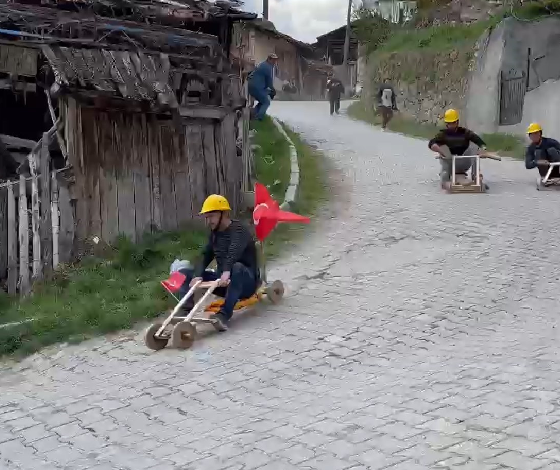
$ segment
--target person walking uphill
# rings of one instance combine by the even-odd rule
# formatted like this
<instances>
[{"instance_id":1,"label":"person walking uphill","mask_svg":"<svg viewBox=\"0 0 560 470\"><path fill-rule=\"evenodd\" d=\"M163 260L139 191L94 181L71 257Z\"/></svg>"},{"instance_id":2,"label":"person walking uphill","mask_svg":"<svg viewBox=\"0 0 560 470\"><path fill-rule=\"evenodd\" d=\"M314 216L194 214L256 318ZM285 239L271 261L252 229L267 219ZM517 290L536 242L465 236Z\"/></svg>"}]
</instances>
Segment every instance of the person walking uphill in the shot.
<instances>
[{"instance_id":1,"label":"person walking uphill","mask_svg":"<svg viewBox=\"0 0 560 470\"><path fill-rule=\"evenodd\" d=\"M206 218L206 224L211 230L208 242L203 250L201 262L193 269L188 268L178 270L187 277L179 292L180 298L184 297L188 291L196 282L201 281L205 282L219 280L218 287L214 290L214 294L225 298L224 304L219 312L213 316L214 324L219 331L227 331L227 324L232 316L235 305L239 300L249 298L256 292L260 279L256 246L254 239L250 231L242 222L230 218L230 205L225 197L215 194L210 196L204 201L200 214ZM207 270L208 265L215 259L218 267L216 272ZM187 303L186 308L190 310L195 305L191 297Z\"/></svg>"},{"instance_id":2,"label":"person walking uphill","mask_svg":"<svg viewBox=\"0 0 560 470\"><path fill-rule=\"evenodd\" d=\"M381 86L377 94L378 107L380 111L382 118L382 129L385 130L389 122L393 116L393 111L398 111L396 104L396 95L392 86L385 82Z\"/></svg>"},{"instance_id":3,"label":"person walking uphill","mask_svg":"<svg viewBox=\"0 0 560 470\"><path fill-rule=\"evenodd\" d=\"M334 77L330 74L326 84L327 88L328 96L330 104L330 114L333 115L333 113L339 114L341 96L344 92L344 86L340 80Z\"/></svg>"},{"instance_id":4,"label":"person walking uphill","mask_svg":"<svg viewBox=\"0 0 560 470\"><path fill-rule=\"evenodd\" d=\"M275 54L270 54L265 62L260 63L250 75L248 79L248 93L258 102L254 109L254 118L257 120L262 120L266 114L271 102L271 98L274 98L276 93L273 82L274 78L274 68L279 57Z\"/></svg>"}]
</instances>

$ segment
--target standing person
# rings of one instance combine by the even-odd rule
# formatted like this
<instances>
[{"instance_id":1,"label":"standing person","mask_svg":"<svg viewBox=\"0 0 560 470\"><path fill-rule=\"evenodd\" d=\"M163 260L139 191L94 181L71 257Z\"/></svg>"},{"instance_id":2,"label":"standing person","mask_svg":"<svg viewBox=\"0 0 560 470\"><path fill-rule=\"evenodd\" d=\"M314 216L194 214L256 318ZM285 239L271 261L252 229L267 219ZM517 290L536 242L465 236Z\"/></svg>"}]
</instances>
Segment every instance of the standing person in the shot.
<instances>
[{"instance_id":1,"label":"standing person","mask_svg":"<svg viewBox=\"0 0 560 470\"><path fill-rule=\"evenodd\" d=\"M377 95L378 107L380 111L382 118L382 129L385 130L389 122L393 116L393 111L398 111L396 104L396 95L392 86L385 81L380 87Z\"/></svg>"},{"instance_id":2,"label":"standing person","mask_svg":"<svg viewBox=\"0 0 560 470\"><path fill-rule=\"evenodd\" d=\"M260 63L249 76L248 81L248 93L258 102L254 109L254 117L257 121L263 119L270 104L276 93L273 82L274 78L274 68L277 64L278 56L273 53L268 56L266 61Z\"/></svg>"},{"instance_id":3,"label":"standing person","mask_svg":"<svg viewBox=\"0 0 560 470\"><path fill-rule=\"evenodd\" d=\"M333 113L339 114L340 106L340 102L341 96L344 92L344 86L340 80L334 77L331 72L327 80L327 88L328 96L330 104L330 114L333 115Z\"/></svg>"},{"instance_id":4,"label":"standing person","mask_svg":"<svg viewBox=\"0 0 560 470\"><path fill-rule=\"evenodd\" d=\"M548 171L551 162L560 162L560 143L556 140L551 138L543 137L543 131L541 125L537 123L531 123L527 130L527 133L531 142L526 151L525 160L525 165L527 169L537 168L541 177L544 178ZM552 170L549 178L560 178L560 167L552 168Z\"/></svg>"}]
</instances>

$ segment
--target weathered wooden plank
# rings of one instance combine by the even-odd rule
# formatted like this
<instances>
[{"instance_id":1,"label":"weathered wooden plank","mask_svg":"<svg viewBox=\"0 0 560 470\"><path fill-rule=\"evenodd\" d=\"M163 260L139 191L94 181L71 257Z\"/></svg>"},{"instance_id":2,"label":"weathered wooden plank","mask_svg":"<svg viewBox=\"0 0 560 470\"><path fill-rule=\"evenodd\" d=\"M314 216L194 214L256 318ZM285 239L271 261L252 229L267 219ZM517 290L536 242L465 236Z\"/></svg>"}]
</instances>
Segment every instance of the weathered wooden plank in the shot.
<instances>
[{"instance_id":1,"label":"weathered wooden plank","mask_svg":"<svg viewBox=\"0 0 560 470\"><path fill-rule=\"evenodd\" d=\"M59 208L59 194L58 183L55 172L52 172L50 186L51 193L50 197L51 205L50 209L51 215L51 232L52 236L51 251L51 263L52 269L56 269L58 266L60 261L59 250L60 217ZM44 258L45 260L45 269L49 266L48 261L48 253L46 253Z\"/></svg>"},{"instance_id":2,"label":"weathered wooden plank","mask_svg":"<svg viewBox=\"0 0 560 470\"><path fill-rule=\"evenodd\" d=\"M7 278L8 262L8 216L7 212L8 200L8 195L7 188L0 188L0 281Z\"/></svg>"},{"instance_id":3,"label":"weathered wooden plank","mask_svg":"<svg viewBox=\"0 0 560 470\"><path fill-rule=\"evenodd\" d=\"M155 118L151 117L147 127L148 131L148 138L150 153L149 151L150 158L152 189L152 224L160 231L163 227L163 209L161 195L160 172L159 143L159 125Z\"/></svg>"},{"instance_id":4,"label":"weathered wooden plank","mask_svg":"<svg viewBox=\"0 0 560 470\"><path fill-rule=\"evenodd\" d=\"M220 154L217 166L219 175L220 187L230 202L233 211L237 212L241 198L242 168L242 163L241 158L237 156L236 146L235 115L232 113L225 118L221 123L217 140Z\"/></svg>"},{"instance_id":5,"label":"weathered wooden plank","mask_svg":"<svg viewBox=\"0 0 560 470\"><path fill-rule=\"evenodd\" d=\"M144 115L135 115L133 122L133 141L134 183L136 218L136 229L137 239L141 239L144 234L151 231L151 188L149 158L146 125L146 120Z\"/></svg>"},{"instance_id":6,"label":"weathered wooden plank","mask_svg":"<svg viewBox=\"0 0 560 470\"><path fill-rule=\"evenodd\" d=\"M190 221L193 217L192 201L190 180L189 175L190 171L189 166L189 156L185 138L186 130L184 126L181 133L174 133L173 138L173 145L176 158L175 187L177 207L177 222L179 226Z\"/></svg>"},{"instance_id":7,"label":"weathered wooden plank","mask_svg":"<svg viewBox=\"0 0 560 470\"><path fill-rule=\"evenodd\" d=\"M32 234L33 258L32 271L33 279L36 280L42 277L41 252L40 225L40 219L39 186L38 175L37 154L33 152L28 155L29 166L31 175L31 204L32 210L31 214L32 220Z\"/></svg>"},{"instance_id":8,"label":"weathered wooden plank","mask_svg":"<svg viewBox=\"0 0 560 470\"><path fill-rule=\"evenodd\" d=\"M250 112L250 108L244 108L242 114L242 149L243 171L243 184L242 191L253 191L252 178L254 175L254 163L252 160L252 153L250 149L249 132Z\"/></svg>"},{"instance_id":9,"label":"weathered wooden plank","mask_svg":"<svg viewBox=\"0 0 560 470\"><path fill-rule=\"evenodd\" d=\"M59 263L68 263L72 261L74 251L75 235L74 211L72 205L71 198L71 194L68 187L61 181L57 179L58 193L59 228L58 245L59 259Z\"/></svg>"},{"instance_id":10,"label":"weathered wooden plank","mask_svg":"<svg viewBox=\"0 0 560 470\"><path fill-rule=\"evenodd\" d=\"M205 181L205 167L202 143L202 130L200 125L191 120L186 127L186 131L185 136L186 140L185 145L188 151L189 159L189 173L191 190L193 214L198 214L207 195Z\"/></svg>"},{"instance_id":11,"label":"weathered wooden plank","mask_svg":"<svg viewBox=\"0 0 560 470\"><path fill-rule=\"evenodd\" d=\"M40 205L41 210L40 233L42 255L43 273L48 274L52 271L53 265L53 227L52 218L51 195L51 182L52 178L50 168L50 155L48 146L49 142L48 136L44 132L42 140L42 145L39 163L40 165L41 184Z\"/></svg>"},{"instance_id":12,"label":"weathered wooden plank","mask_svg":"<svg viewBox=\"0 0 560 470\"><path fill-rule=\"evenodd\" d=\"M159 131L159 149L158 153L160 162L160 187L163 212L162 222L164 230L173 230L177 228L177 208L174 189L174 181L173 174L174 172L172 154L172 129L167 125L161 125Z\"/></svg>"},{"instance_id":13,"label":"weathered wooden plank","mask_svg":"<svg viewBox=\"0 0 560 470\"><path fill-rule=\"evenodd\" d=\"M100 198L101 228L101 237L104 241L109 243L113 241L119 233L118 218L117 185L115 161L120 157L116 154L114 138L114 132L119 132L115 127L111 116L104 112L95 111L97 123L96 128L99 152L100 180L99 184Z\"/></svg>"},{"instance_id":14,"label":"weathered wooden plank","mask_svg":"<svg viewBox=\"0 0 560 470\"><path fill-rule=\"evenodd\" d=\"M216 150L216 138L214 134L214 123L208 123L201 126L202 145L203 149L205 172L204 170L206 194L219 194L223 191L219 184L220 176L218 173L218 164L217 159L220 155Z\"/></svg>"},{"instance_id":15,"label":"weathered wooden plank","mask_svg":"<svg viewBox=\"0 0 560 470\"><path fill-rule=\"evenodd\" d=\"M18 234L16 216L16 199L14 191L14 186L9 186L7 189L7 255L8 280L7 287L9 295L15 295L17 291L18 279L18 253L17 249L18 241Z\"/></svg>"},{"instance_id":16,"label":"weathered wooden plank","mask_svg":"<svg viewBox=\"0 0 560 470\"><path fill-rule=\"evenodd\" d=\"M89 202L89 221L90 225L88 237L102 237L102 224L101 205L100 180L101 164L100 153L102 150L98 133L98 125L104 125L99 120L98 115L95 111L82 109L83 123L83 133L82 137L84 144L84 154L88 161L86 166L88 187L90 197Z\"/></svg>"},{"instance_id":17,"label":"weathered wooden plank","mask_svg":"<svg viewBox=\"0 0 560 470\"><path fill-rule=\"evenodd\" d=\"M131 168L133 164L132 157L132 134L131 123L129 119L125 119L125 115L119 113L117 119L119 131L119 146L117 150L120 160L117 181L117 192L119 229L119 233L125 235L135 242L136 238L135 205L134 198L134 181Z\"/></svg>"},{"instance_id":18,"label":"weathered wooden plank","mask_svg":"<svg viewBox=\"0 0 560 470\"><path fill-rule=\"evenodd\" d=\"M5 145L9 148L23 148L31 150L36 146L37 142L34 141L13 136L10 135L0 134L0 138Z\"/></svg>"},{"instance_id":19,"label":"weathered wooden plank","mask_svg":"<svg viewBox=\"0 0 560 470\"><path fill-rule=\"evenodd\" d=\"M19 290L22 295L29 293L30 287L29 258L29 224L25 178L20 175L19 192L19 213L18 222L19 244Z\"/></svg>"},{"instance_id":20,"label":"weathered wooden plank","mask_svg":"<svg viewBox=\"0 0 560 470\"><path fill-rule=\"evenodd\" d=\"M76 223L75 235L78 239L83 240L87 237L87 213L88 209L87 199L85 171L81 140L81 134L82 130L81 121L81 109L73 98L66 98L65 129L65 140L67 144L69 163L73 166L75 179L75 183L72 189L76 200L75 215L75 225Z\"/></svg>"},{"instance_id":21,"label":"weathered wooden plank","mask_svg":"<svg viewBox=\"0 0 560 470\"><path fill-rule=\"evenodd\" d=\"M57 139L61 153L62 153L65 160L68 160L68 155L66 147L66 143L65 143L61 132L58 128L57 124L58 120L55 114L54 108L52 102L49 91L45 89L45 93L47 100L49 111L54 128L55 127ZM48 140L48 136L44 133L43 138L44 140Z\"/></svg>"}]
</instances>

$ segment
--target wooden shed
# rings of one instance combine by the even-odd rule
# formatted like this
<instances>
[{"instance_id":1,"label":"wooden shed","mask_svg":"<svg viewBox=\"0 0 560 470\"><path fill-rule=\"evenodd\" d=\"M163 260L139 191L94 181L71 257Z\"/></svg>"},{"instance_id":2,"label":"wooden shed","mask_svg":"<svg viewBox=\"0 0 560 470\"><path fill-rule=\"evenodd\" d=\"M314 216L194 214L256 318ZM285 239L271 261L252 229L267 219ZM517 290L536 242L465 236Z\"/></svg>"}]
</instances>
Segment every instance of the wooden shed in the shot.
<instances>
[{"instance_id":1,"label":"wooden shed","mask_svg":"<svg viewBox=\"0 0 560 470\"><path fill-rule=\"evenodd\" d=\"M245 103L238 74L233 72L218 37L172 27L101 17L96 13L74 13L47 7L13 3L0 5L0 104L3 111L0 120L0 136L17 159L17 151L30 153L18 162L31 167L23 175L51 180L50 170L56 173L58 212L58 261L70 261L79 242L95 239L111 242L121 233L136 241L146 232L175 229L196 217L204 199L209 193L222 193L231 201L234 210L240 205L248 164L235 145L241 129L248 128L240 120ZM7 247L23 252L21 236L15 244L7 229L7 184L0 182L0 282L8 270ZM36 159L38 147L50 149L48 166ZM36 143L50 130L49 138L42 146ZM24 202L32 211L33 195ZM21 195L17 187L10 192L16 199ZM17 208L24 203L18 199L14 202ZM38 168L48 169L40 174Z\"/></svg>"}]
</instances>

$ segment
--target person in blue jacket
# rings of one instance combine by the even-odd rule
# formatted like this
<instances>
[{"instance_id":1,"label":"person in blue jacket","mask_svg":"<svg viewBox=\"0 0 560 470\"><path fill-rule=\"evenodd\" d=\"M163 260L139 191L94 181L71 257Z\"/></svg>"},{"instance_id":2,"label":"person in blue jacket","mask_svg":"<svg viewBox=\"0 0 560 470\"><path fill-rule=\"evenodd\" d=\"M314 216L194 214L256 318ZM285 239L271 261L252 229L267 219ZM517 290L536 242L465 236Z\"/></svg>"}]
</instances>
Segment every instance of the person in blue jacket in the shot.
<instances>
[{"instance_id":1,"label":"person in blue jacket","mask_svg":"<svg viewBox=\"0 0 560 470\"><path fill-rule=\"evenodd\" d=\"M270 54L265 62L260 63L250 75L248 81L248 93L258 102L254 109L255 114L254 117L257 121L263 119L270 104L271 100L276 94L273 83L274 73L274 68L279 57L275 54Z\"/></svg>"}]
</instances>

